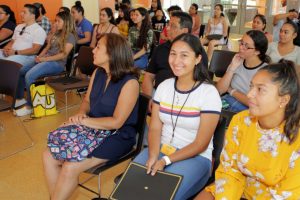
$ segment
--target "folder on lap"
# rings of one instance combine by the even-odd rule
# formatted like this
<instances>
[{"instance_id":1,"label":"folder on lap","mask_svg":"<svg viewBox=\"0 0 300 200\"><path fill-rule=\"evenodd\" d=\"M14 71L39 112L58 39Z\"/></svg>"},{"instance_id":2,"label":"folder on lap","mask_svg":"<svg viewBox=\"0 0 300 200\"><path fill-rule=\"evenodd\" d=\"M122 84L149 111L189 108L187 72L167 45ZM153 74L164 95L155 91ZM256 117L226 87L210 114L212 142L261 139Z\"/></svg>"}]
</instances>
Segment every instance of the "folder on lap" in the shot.
<instances>
[{"instance_id":1,"label":"folder on lap","mask_svg":"<svg viewBox=\"0 0 300 200\"><path fill-rule=\"evenodd\" d=\"M146 174L147 168L144 166L137 163L131 162L124 173L121 179L115 188L110 196L110 200L142 200L140 199L147 200L169 200L173 199L182 179L182 176L162 171L158 171L154 176L149 175L151 174Z\"/></svg>"},{"instance_id":2,"label":"folder on lap","mask_svg":"<svg viewBox=\"0 0 300 200\"><path fill-rule=\"evenodd\" d=\"M219 34L210 34L212 35L208 35L206 36L208 40L219 40L223 38L223 35Z\"/></svg>"}]
</instances>

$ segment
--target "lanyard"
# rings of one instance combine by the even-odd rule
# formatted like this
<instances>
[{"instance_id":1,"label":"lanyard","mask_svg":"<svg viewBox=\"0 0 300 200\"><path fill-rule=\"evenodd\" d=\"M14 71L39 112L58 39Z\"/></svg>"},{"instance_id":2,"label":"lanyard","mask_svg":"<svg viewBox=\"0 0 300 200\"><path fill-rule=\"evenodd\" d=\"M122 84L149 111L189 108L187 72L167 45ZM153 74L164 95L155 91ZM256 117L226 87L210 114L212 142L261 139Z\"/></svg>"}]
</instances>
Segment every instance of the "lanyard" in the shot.
<instances>
[{"instance_id":1,"label":"lanyard","mask_svg":"<svg viewBox=\"0 0 300 200\"><path fill-rule=\"evenodd\" d=\"M188 93L188 95L185 100L178 113L176 116L175 123L173 121L173 109L175 96L176 88L175 88L176 86L174 88L173 98L171 108L171 120L173 129L172 132L172 137L170 141L170 143L172 143L175 135L175 131L177 124L178 118L182 110L188 99L190 95L192 90L194 87L196 83L196 80L195 82L192 87L192 88ZM176 85L176 83L174 84Z\"/></svg>"}]
</instances>

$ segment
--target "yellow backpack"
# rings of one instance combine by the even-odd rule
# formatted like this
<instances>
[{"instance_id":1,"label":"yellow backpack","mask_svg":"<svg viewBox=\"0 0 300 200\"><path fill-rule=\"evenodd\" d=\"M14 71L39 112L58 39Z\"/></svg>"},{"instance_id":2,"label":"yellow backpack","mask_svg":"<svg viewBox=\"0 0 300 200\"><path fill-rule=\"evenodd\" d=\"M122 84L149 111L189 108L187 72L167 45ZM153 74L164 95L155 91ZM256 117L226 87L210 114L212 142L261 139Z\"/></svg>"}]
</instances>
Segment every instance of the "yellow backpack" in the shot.
<instances>
[{"instance_id":1,"label":"yellow backpack","mask_svg":"<svg viewBox=\"0 0 300 200\"><path fill-rule=\"evenodd\" d=\"M39 117L57 114L56 104L55 99L55 92L53 88L52 88L44 82L36 82L30 86L30 92L32 101L33 109L33 113L34 117Z\"/></svg>"}]
</instances>

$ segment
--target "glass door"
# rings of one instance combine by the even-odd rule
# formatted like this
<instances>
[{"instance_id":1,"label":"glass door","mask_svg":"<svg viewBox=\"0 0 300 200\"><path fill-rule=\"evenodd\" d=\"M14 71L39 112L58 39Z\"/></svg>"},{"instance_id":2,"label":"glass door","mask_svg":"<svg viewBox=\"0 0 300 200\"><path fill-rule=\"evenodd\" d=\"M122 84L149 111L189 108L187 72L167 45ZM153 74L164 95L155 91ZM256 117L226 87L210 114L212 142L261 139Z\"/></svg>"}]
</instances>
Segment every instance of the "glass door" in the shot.
<instances>
[{"instance_id":1,"label":"glass door","mask_svg":"<svg viewBox=\"0 0 300 200\"><path fill-rule=\"evenodd\" d=\"M242 34L251 29L252 27L252 21L254 16L259 13L260 14L266 15L267 13L266 5L268 5L268 0L222 0L218 1L224 6L224 14L228 20L229 25L230 27L230 31L231 33Z\"/></svg>"}]
</instances>

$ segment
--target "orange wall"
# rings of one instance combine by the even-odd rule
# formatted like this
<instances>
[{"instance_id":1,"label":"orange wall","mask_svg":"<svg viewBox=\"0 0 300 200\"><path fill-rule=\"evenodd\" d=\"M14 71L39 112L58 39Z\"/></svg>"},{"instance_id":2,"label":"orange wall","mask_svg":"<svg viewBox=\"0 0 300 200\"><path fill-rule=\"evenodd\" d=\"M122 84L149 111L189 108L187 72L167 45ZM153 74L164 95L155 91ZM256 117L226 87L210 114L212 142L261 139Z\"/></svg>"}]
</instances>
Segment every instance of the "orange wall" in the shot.
<instances>
[{"instance_id":1,"label":"orange wall","mask_svg":"<svg viewBox=\"0 0 300 200\"><path fill-rule=\"evenodd\" d=\"M46 16L52 21L54 21L56 15L59 8L62 4L62 0L45 0L41 1L37 0L1 0L0 4L4 4L9 6L15 13L16 19L17 19L17 23L21 23L20 16L21 11L23 8L24 4L30 3L41 2L42 2L46 10Z\"/></svg>"},{"instance_id":2,"label":"orange wall","mask_svg":"<svg viewBox=\"0 0 300 200\"><path fill-rule=\"evenodd\" d=\"M106 7L110 7L113 11L114 13L115 9L115 1L109 0L99 0L99 8L100 6L99 10Z\"/></svg>"}]
</instances>

